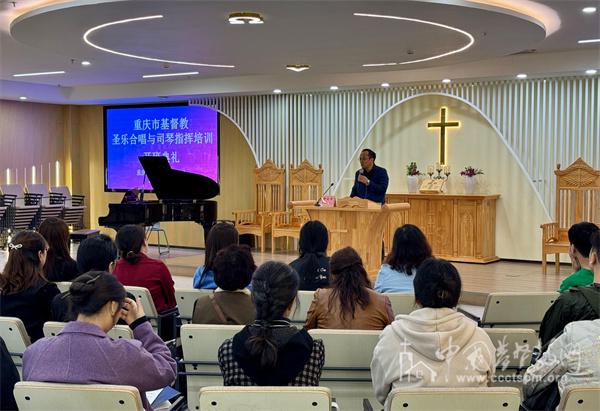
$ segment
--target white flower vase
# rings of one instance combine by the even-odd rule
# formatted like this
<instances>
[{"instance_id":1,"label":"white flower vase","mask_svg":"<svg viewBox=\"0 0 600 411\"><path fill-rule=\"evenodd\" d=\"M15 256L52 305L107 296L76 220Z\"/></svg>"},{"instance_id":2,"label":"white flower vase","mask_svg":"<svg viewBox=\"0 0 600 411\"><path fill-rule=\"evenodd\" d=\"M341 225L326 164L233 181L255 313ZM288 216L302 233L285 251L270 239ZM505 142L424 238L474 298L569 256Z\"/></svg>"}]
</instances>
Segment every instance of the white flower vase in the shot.
<instances>
[{"instance_id":1,"label":"white flower vase","mask_svg":"<svg viewBox=\"0 0 600 411\"><path fill-rule=\"evenodd\" d=\"M418 191L418 186L419 180L417 175L408 175L407 178L407 182L408 192L411 193L417 193Z\"/></svg>"},{"instance_id":2,"label":"white flower vase","mask_svg":"<svg viewBox=\"0 0 600 411\"><path fill-rule=\"evenodd\" d=\"M475 193L475 189L477 184L477 178L474 176L470 177L468 176L464 176L464 190L465 194L471 194Z\"/></svg>"}]
</instances>

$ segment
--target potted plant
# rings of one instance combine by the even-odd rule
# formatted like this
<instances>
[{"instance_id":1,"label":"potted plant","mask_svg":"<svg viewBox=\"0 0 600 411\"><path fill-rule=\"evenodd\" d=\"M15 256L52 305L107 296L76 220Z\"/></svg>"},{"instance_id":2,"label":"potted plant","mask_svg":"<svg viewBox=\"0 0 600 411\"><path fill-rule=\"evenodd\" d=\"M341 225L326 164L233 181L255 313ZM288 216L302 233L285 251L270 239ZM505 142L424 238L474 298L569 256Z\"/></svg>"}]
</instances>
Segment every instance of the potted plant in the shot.
<instances>
[{"instance_id":1,"label":"potted plant","mask_svg":"<svg viewBox=\"0 0 600 411\"><path fill-rule=\"evenodd\" d=\"M484 174L482 170L471 166L467 166L459 174L464 177L464 188L465 194L473 194L475 191L475 187L477 182L475 176Z\"/></svg>"},{"instance_id":2,"label":"potted plant","mask_svg":"<svg viewBox=\"0 0 600 411\"><path fill-rule=\"evenodd\" d=\"M416 193L418 190L418 180L421 173L418 169L416 162L412 162L407 165L407 185L409 193Z\"/></svg>"}]
</instances>

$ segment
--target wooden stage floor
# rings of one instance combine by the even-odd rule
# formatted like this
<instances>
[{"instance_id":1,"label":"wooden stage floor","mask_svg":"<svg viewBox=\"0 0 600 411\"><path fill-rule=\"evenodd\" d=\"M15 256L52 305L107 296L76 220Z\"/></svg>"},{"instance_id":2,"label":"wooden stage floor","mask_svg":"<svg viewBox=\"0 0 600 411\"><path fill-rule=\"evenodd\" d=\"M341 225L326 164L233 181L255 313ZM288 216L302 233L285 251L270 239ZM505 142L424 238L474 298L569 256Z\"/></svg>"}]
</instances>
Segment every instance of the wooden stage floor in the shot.
<instances>
[{"instance_id":1,"label":"wooden stage floor","mask_svg":"<svg viewBox=\"0 0 600 411\"><path fill-rule=\"evenodd\" d=\"M548 274L543 275L540 262L504 261L499 261L494 263L484 264L454 263L460 273L463 284L463 297L460 301L465 304L484 305L486 296L491 292L557 291L562 280L571 273L570 265L563 264L559 275L554 274L554 264L548 265ZM170 255L164 259L175 279L177 288L191 287L191 278L196 268L204 262L204 250L194 250L172 249ZM270 260L274 260L289 263L298 255L294 252L278 252L273 254L269 252L263 253L253 250L253 255L257 265Z\"/></svg>"}]
</instances>

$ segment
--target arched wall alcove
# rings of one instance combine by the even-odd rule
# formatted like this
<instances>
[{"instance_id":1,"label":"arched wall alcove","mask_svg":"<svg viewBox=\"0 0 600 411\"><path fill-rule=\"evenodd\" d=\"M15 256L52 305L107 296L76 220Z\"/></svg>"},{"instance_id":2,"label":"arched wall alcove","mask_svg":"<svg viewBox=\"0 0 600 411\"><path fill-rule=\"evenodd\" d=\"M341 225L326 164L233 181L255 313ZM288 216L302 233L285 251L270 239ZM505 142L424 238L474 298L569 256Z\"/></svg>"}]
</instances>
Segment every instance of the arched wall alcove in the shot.
<instances>
[{"instance_id":1,"label":"arched wall alcove","mask_svg":"<svg viewBox=\"0 0 600 411\"><path fill-rule=\"evenodd\" d=\"M540 224L548 220L547 213L539 196L519 161L497 130L480 111L469 103L455 97L436 93L412 97L400 102L385 113L375 122L357 149L353 159L346 168L337 186L336 196L348 195L352 185L354 173L359 168L358 154L364 147L372 148L377 154L377 163L387 169L390 177L389 193L407 192L406 177L406 165L415 160L422 172L426 172L427 166L438 161L439 143L439 129L427 129L427 121L439 121L441 107L447 107L449 120L460 121L460 128L448 131L447 164L451 165L452 171L446 191L450 193L464 193L463 186L459 171L469 165L483 169L485 174L480 178L478 192L500 194L496 215L496 254L502 258L532 260L540 260Z\"/></svg>"}]
</instances>

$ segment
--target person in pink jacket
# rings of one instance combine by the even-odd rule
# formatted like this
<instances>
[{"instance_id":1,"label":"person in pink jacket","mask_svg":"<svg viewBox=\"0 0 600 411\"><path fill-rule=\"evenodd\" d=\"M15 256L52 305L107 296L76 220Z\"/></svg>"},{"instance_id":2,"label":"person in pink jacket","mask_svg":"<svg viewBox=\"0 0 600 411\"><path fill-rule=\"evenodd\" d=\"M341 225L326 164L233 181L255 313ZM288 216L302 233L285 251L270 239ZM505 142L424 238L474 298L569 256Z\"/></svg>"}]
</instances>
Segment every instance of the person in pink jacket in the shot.
<instances>
[{"instance_id":1,"label":"person in pink jacket","mask_svg":"<svg viewBox=\"0 0 600 411\"><path fill-rule=\"evenodd\" d=\"M69 322L57 336L42 339L27 348L23 357L23 380L30 381L83 384L107 384L135 386L139 390L146 410L152 410L146 398L145 392L162 388L173 383L176 377L176 362L172 357L169 349L153 330L145 315L141 303L126 297L125 290L115 277L107 272L92 271L76 278L70 288L73 310L77 315L77 321ZM133 331L134 340L121 339L114 340L106 335L119 319L123 319Z\"/></svg>"}]
</instances>

